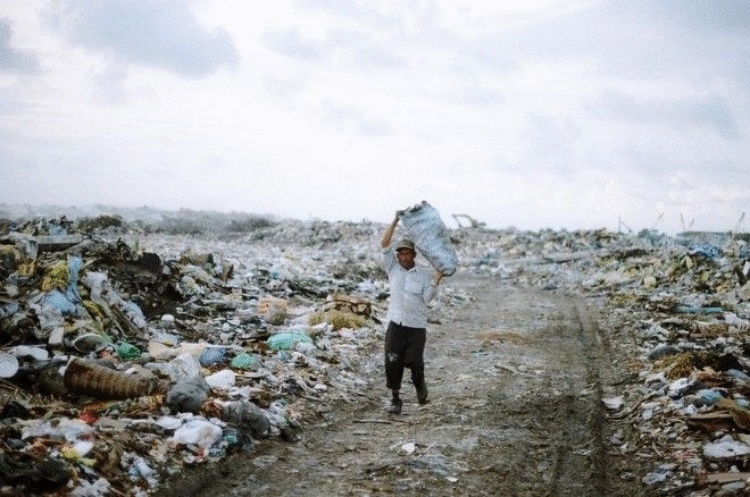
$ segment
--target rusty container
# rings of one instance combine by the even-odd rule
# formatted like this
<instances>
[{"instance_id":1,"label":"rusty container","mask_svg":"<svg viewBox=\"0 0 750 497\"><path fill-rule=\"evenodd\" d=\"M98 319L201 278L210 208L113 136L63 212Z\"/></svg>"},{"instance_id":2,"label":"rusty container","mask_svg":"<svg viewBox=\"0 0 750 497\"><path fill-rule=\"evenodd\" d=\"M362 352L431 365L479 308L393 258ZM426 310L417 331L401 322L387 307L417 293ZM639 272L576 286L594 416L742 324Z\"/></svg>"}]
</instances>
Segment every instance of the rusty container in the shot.
<instances>
[{"instance_id":1,"label":"rusty container","mask_svg":"<svg viewBox=\"0 0 750 497\"><path fill-rule=\"evenodd\" d=\"M64 376L64 384L70 393L85 395L104 400L116 400L133 398L161 393L160 383L156 377L129 374L102 366L98 364L77 358L73 358L68 364Z\"/></svg>"}]
</instances>

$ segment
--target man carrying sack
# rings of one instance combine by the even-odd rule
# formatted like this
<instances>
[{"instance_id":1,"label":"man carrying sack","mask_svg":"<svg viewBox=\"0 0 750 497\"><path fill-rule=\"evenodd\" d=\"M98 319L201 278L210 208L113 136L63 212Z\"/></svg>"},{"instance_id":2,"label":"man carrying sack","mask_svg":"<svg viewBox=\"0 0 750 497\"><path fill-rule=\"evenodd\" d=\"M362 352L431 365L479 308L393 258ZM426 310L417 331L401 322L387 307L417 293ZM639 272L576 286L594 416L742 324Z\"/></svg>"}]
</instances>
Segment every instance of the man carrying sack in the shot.
<instances>
[{"instance_id":1,"label":"man carrying sack","mask_svg":"<svg viewBox=\"0 0 750 497\"><path fill-rule=\"evenodd\" d=\"M381 240L383 265L389 277L390 297L387 315L388 325L385 338L385 362L386 386L391 390L392 396L391 402L387 409L389 413L400 414L403 403L400 397L400 390L405 367L409 368L419 404L425 404L429 395L424 374L424 351L426 339L427 305L436 295L444 274L437 270L432 274L427 270L414 264L417 253L414 242L406 238L392 246L391 242L402 212L398 212L390 225L385 231Z\"/></svg>"}]
</instances>

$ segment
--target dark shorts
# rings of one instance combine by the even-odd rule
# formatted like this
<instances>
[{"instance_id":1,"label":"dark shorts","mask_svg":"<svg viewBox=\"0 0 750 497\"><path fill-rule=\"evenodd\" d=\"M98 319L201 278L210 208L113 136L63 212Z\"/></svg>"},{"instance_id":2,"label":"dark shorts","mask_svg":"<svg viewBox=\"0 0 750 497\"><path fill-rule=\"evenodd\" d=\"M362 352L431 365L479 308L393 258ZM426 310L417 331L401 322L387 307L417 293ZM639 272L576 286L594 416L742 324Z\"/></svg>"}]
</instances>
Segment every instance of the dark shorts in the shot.
<instances>
[{"instance_id":1,"label":"dark shorts","mask_svg":"<svg viewBox=\"0 0 750 497\"><path fill-rule=\"evenodd\" d=\"M385 360L386 382L387 388L398 390L401 385L404 368L411 368L412 381L416 384L424 384L424 352L426 340L426 329L406 327L390 322L386 331L385 342Z\"/></svg>"}]
</instances>

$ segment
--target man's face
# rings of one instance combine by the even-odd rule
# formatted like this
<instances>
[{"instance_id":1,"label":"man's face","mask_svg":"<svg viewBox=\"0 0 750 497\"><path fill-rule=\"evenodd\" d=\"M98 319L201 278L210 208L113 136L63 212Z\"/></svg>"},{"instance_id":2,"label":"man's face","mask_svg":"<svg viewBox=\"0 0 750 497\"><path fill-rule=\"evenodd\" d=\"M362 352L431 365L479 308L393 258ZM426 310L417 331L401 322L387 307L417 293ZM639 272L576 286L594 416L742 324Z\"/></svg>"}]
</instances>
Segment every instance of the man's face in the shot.
<instances>
[{"instance_id":1,"label":"man's face","mask_svg":"<svg viewBox=\"0 0 750 497\"><path fill-rule=\"evenodd\" d=\"M414 266L414 262L416 255L415 251L409 249L403 248L396 251L398 261L401 266L406 269L410 269Z\"/></svg>"}]
</instances>

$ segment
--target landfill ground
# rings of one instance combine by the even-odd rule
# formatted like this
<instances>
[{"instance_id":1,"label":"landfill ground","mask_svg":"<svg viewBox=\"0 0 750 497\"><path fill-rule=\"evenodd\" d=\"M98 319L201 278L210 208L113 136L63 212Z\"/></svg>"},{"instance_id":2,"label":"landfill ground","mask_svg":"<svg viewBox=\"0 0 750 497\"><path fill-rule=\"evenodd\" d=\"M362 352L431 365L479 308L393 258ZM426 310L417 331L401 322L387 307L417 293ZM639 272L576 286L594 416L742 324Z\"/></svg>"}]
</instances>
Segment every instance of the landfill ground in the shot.
<instances>
[{"instance_id":1,"label":"landfill ground","mask_svg":"<svg viewBox=\"0 0 750 497\"><path fill-rule=\"evenodd\" d=\"M384 412L389 396L383 385L382 350L372 350L367 366L367 387L349 401L326 405L320 418L308 422L296 441L273 439L260 443L252 454L239 454L217 464L189 470L175 478L159 496L365 496L369 495L486 496L644 496L638 462L618 453L608 440L629 427L606 416L600 400L607 384L627 381L622 362L611 354L608 327L592 303L564 293L521 288L484 276L456 275L444 284L462 290L472 298L453 315L438 318L429 325L426 355L430 402L418 406L411 383L406 378L403 390L404 406L401 416Z\"/></svg>"},{"instance_id":2,"label":"landfill ground","mask_svg":"<svg viewBox=\"0 0 750 497\"><path fill-rule=\"evenodd\" d=\"M382 350L389 289L379 258L384 223L304 221L198 212L169 213L138 209L133 217L12 217L0 203L0 495L100 497L449 495L474 496L659 496L722 497L747 495L750 488L750 234L688 232L670 236L649 229L639 232L491 229L476 225L449 230L458 258L457 272L445 279L429 310L426 371L431 400L421 407L406 374L401 415L386 414L390 393L385 388Z\"/></svg>"}]
</instances>

